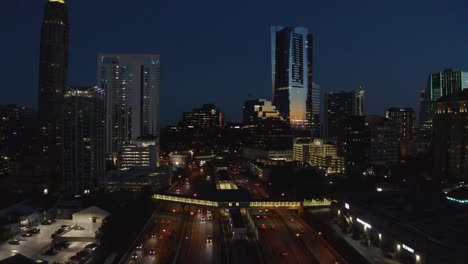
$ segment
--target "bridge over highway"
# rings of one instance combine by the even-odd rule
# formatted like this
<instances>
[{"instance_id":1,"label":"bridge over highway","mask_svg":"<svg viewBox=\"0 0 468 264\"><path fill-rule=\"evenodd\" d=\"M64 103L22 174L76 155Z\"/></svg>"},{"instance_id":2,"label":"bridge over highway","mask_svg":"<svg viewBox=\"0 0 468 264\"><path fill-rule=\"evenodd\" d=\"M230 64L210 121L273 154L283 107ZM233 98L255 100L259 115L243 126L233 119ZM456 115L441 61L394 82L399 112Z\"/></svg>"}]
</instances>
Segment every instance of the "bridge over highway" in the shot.
<instances>
[{"instance_id":1,"label":"bridge over highway","mask_svg":"<svg viewBox=\"0 0 468 264\"><path fill-rule=\"evenodd\" d=\"M333 201L332 199L314 199L299 201L214 201L182 196L178 195L164 194L154 194L153 198L158 200L167 201L185 204L198 205L213 207L226 208L240 208L261 207L263 208L268 207L277 208L279 207L291 209L301 209L305 207L329 207Z\"/></svg>"}]
</instances>

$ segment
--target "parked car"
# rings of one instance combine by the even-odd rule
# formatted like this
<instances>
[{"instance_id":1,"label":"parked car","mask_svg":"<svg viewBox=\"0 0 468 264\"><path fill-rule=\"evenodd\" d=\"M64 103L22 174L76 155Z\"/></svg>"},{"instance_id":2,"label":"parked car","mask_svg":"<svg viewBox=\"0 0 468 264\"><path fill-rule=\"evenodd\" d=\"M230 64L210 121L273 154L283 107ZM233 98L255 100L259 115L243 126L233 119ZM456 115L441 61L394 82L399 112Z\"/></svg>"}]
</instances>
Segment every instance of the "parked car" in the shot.
<instances>
[{"instance_id":1,"label":"parked car","mask_svg":"<svg viewBox=\"0 0 468 264\"><path fill-rule=\"evenodd\" d=\"M85 249L89 249L93 251L99 246L97 243L91 243L87 245L86 244Z\"/></svg>"},{"instance_id":2,"label":"parked car","mask_svg":"<svg viewBox=\"0 0 468 264\"><path fill-rule=\"evenodd\" d=\"M72 256L69 258L69 259L73 261L80 261L84 258L83 257L76 255Z\"/></svg>"},{"instance_id":3,"label":"parked car","mask_svg":"<svg viewBox=\"0 0 468 264\"><path fill-rule=\"evenodd\" d=\"M9 244L12 245L19 245L20 244L19 240L15 239L13 239L9 241Z\"/></svg>"},{"instance_id":4,"label":"parked car","mask_svg":"<svg viewBox=\"0 0 468 264\"><path fill-rule=\"evenodd\" d=\"M86 250L81 250L80 252L76 253L77 256L84 257L88 256L90 253Z\"/></svg>"},{"instance_id":5,"label":"parked car","mask_svg":"<svg viewBox=\"0 0 468 264\"><path fill-rule=\"evenodd\" d=\"M73 228L76 230L85 230L85 228L81 226L77 225Z\"/></svg>"},{"instance_id":6,"label":"parked car","mask_svg":"<svg viewBox=\"0 0 468 264\"><path fill-rule=\"evenodd\" d=\"M34 228L30 230L29 233L33 234L37 234L40 233L40 229L38 228Z\"/></svg>"},{"instance_id":7,"label":"parked car","mask_svg":"<svg viewBox=\"0 0 468 264\"><path fill-rule=\"evenodd\" d=\"M61 242L56 244L55 243L54 248L56 248L60 250L68 248L71 244L70 242Z\"/></svg>"},{"instance_id":8,"label":"parked car","mask_svg":"<svg viewBox=\"0 0 468 264\"><path fill-rule=\"evenodd\" d=\"M44 253L44 255L48 255L51 256L56 255L59 251L59 250L53 247L54 248L51 248Z\"/></svg>"}]
</instances>

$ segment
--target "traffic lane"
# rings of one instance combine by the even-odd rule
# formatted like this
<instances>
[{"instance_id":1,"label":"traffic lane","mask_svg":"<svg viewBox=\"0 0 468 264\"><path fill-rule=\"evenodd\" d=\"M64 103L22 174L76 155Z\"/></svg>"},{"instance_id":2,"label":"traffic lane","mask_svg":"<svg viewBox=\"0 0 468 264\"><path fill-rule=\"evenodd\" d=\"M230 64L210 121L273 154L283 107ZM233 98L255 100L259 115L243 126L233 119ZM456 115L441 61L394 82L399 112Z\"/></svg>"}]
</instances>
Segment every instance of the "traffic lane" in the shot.
<instances>
[{"instance_id":1,"label":"traffic lane","mask_svg":"<svg viewBox=\"0 0 468 264\"><path fill-rule=\"evenodd\" d=\"M286 222L291 231L296 232L300 235L300 239L306 244L308 248L313 249L312 252L317 259L322 263L330 263L334 259L340 260L340 263L348 263L335 251L330 250L331 246L327 244L320 236L320 231L315 231L307 224L296 214L290 211L286 210L277 210L277 212L282 219ZM302 235L300 231L301 227L304 232ZM295 221L291 221L292 218Z\"/></svg>"},{"instance_id":2,"label":"traffic lane","mask_svg":"<svg viewBox=\"0 0 468 264\"><path fill-rule=\"evenodd\" d=\"M273 221L271 216L268 216L268 218L255 218L255 222L259 230L260 246L263 252L263 254L266 263L300 263L298 258L291 254L291 250L290 245L287 244L285 240L281 235L281 232L278 232L278 228L277 224ZM282 255L282 252L287 252L288 254L286 256ZM265 230L261 228L262 224L266 225L265 226ZM274 230L271 228L274 227Z\"/></svg>"},{"instance_id":3,"label":"traffic lane","mask_svg":"<svg viewBox=\"0 0 468 264\"><path fill-rule=\"evenodd\" d=\"M316 263L314 256L313 256L305 246L298 238L295 233L290 231L284 222L277 214L275 210L270 210L271 220L276 227L279 236L285 241L288 246L290 254L293 254L296 258L298 262L296 263Z\"/></svg>"},{"instance_id":4,"label":"traffic lane","mask_svg":"<svg viewBox=\"0 0 468 264\"><path fill-rule=\"evenodd\" d=\"M213 236L213 225L212 221L205 220L205 222L202 221L202 216L205 216L200 213L196 213L191 219L189 224L188 222L187 230L185 233L185 245L180 258L179 263L217 263L212 261L215 257L214 252L218 242L214 241L208 244L206 240L208 235Z\"/></svg>"}]
</instances>

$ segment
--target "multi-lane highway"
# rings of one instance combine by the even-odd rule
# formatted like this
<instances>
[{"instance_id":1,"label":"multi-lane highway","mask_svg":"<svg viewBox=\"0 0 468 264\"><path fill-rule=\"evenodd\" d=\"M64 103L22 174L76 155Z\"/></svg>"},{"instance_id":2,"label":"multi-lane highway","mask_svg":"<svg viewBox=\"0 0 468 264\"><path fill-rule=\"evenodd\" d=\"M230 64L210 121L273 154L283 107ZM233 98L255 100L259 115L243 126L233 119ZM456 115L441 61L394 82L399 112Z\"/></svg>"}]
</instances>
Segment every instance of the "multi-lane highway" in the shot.
<instances>
[{"instance_id":1,"label":"multi-lane highway","mask_svg":"<svg viewBox=\"0 0 468 264\"><path fill-rule=\"evenodd\" d=\"M193 206L190 206L190 216L183 234L183 240L182 245L177 263L183 264L186 263L221 263L220 252L220 246L223 238L220 236L219 223L219 214L217 210ZM207 211L211 210L211 214Z\"/></svg>"}]
</instances>

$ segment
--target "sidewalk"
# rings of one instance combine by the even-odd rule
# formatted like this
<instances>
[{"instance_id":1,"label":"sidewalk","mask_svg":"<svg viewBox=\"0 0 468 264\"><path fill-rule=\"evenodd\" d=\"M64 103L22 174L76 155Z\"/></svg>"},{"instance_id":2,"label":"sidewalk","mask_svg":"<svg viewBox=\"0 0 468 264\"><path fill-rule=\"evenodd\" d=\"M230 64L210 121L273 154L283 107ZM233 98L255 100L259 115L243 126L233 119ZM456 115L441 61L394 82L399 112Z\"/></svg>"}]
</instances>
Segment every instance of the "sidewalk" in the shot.
<instances>
[{"instance_id":1,"label":"sidewalk","mask_svg":"<svg viewBox=\"0 0 468 264\"><path fill-rule=\"evenodd\" d=\"M329 227L356 251L370 262L372 263L385 264L400 264L400 261L393 260L384 256L382 250L372 245L367 247L362 245L359 241L354 240L350 235L344 233L338 225L333 223L329 216L330 214L330 209L319 209L317 210L309 209L308 212L321 222L325 224Z\"/></svg>"}]
</instances>

